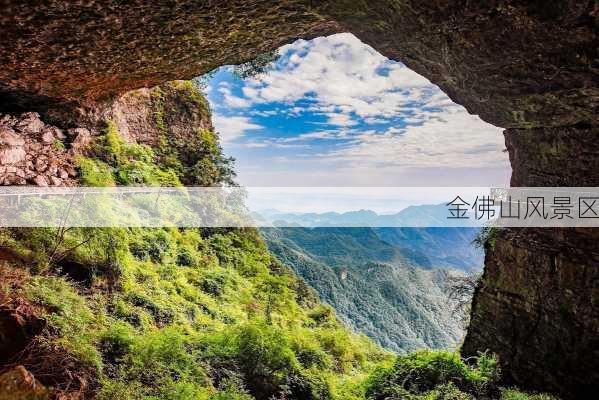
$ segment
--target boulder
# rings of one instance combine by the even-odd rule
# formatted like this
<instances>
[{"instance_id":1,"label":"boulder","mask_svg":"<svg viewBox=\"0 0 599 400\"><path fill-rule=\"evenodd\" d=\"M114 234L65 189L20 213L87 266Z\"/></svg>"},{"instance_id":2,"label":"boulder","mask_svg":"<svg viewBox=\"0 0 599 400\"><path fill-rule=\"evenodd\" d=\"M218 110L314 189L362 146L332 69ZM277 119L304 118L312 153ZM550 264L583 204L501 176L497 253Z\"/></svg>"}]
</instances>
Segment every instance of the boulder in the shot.
<instances>
[{"instance_id":1,"label":"boulder","mask_svg":"<svg viewBox=\"0 0 599 400\"><path fill-rule=\"evenodd\" d=\"M25 140L20 136L14 132L14 130L8 127L0 127L0 145L15 146L22 146L25 144Z\"/></svg>"},{"instance_id":2,"label":"boulder","mask_svg":"<svg viewBox=\"0 0 599 400\"><path fill-rule=\"evenodd\" d=\"M55 176L50 176L49 178L51 186L62 186L62 182L63 183L61 179Z\"/></svg>"},{"instance_id":3,"label":"boulder","mask_svg":"<svg viewBox=\"0 0 599 400\"><path fill-rule=\"evenodd\" d=\"M20 120L15 127L22 132L29 134L36 134L41 132L44 127L44 123L40 119L38 113L34 112L29 112L20 115Z\"/></svg>"},{"instance_id":4,"label":"boulder","mask_svg":"<svg viewBox=\"0 0 599 400\"><path fill-rule=\"evenodd\" d=\"M48 182L45 176L43 175L37 175L33 180L36 185L42 187L46 187L48 186Z\"/></svg>"},{"instance_id":5,"label":"boulder","mask_svg":"<svg viewBox=\"0 0 599 400\"><path fill-rule=\"evenodd\" d=\"M5 147L0 150L0 164L7 165L15 164L26 160L26 151L21 147Z\"/></svg>"},{"instance_id":6,"label":"boulder","mask_svg":"<svg viewBox=\"0 0 599 400\"><path fill-rule=\"evenodd\" d=\"M24 367L20 365L6 371L0 375L0 400L20 400L24 399L33 400L50 400L50 392Z\"/></svg>"},{"instance_id":7,"label":"boulder","mask_svg":"<svg viewBox=\"0 0 599 400\"><path fill-rule=\"evenodd\" d=\"M69 135L73 136L74 138L71 144L72 151L76 154L82 152L82 150L90 144L92 139L91 134L89 130L84 128L76 128L68 130Z\"/></svg>"},{"instance_id":8,"label":"boulder","mask_svg":"<svg viewBox=\"0 0 599 400\"><path fill-rule=\"evenodd\" d=\"M41 137L43 143L47 144L51 144L54 140L55 138L53 133L52 130L44 130Z\"/></svg>"}]
</instances>

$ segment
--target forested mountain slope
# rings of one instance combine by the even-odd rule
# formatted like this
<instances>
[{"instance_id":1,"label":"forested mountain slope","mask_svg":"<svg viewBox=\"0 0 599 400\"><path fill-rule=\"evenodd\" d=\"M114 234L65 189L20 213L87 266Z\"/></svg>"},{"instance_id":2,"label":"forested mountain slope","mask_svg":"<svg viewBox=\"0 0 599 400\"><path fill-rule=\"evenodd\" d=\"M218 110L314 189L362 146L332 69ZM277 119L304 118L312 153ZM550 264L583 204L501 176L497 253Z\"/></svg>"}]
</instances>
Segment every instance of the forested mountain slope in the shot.
<instances>
[{"instance_id":1,"label":"forested mountain slope","mask_svg":"<svg viewBox=\"0 0 599 400\"><path fill-rule=\"evenodd\" d=\"M382 241L372 228L263 228L261 231L271 251L286 265L290 267L318 292L322 300L332 305L344 322L358 331L366 334L385 347L397 351L407 351L419 348L455 348L463 334L460 315L454 311L455 306L448 297L447 276L456 273L440 270L427 270L416 267L403 258L399 248Z\"/></svg>"},{"instance_id":2,"label":"forested mountain slope","mask_svg":"<svg viewBox=\"0 0 599 400\"><path fill-rule=\"evenodd\" d=\"M277 226L326 227L333 229L333 227L370 227L387 245L381 244L380 240L363 237L358 240L358 246L369 247L365 240L370 240L378 248L387 247L384 252L381 261L390 261L399 248L403 259L422 268L453 268L469 272L482 269L484 255L482 248L473 246L472 242L480 231L479 227L472 226L456 227L446 227L448 212L446 204L410 206L394 214L379 214L370 210L363 210L340 213L335 212L319 213L285 213L275 210L264 210L259 216ZM317 241L318 231L314 231L309 236ZM354 229L351 236L356 237L359 231ZM366 256L369 251L359 253ZM341 244L340 252L346 244ZM349 239L355 243L355 238ZM330 251L337 251L331 247ZM328 233L335 232L329 229Z\"/></svg>"}]
</instances>

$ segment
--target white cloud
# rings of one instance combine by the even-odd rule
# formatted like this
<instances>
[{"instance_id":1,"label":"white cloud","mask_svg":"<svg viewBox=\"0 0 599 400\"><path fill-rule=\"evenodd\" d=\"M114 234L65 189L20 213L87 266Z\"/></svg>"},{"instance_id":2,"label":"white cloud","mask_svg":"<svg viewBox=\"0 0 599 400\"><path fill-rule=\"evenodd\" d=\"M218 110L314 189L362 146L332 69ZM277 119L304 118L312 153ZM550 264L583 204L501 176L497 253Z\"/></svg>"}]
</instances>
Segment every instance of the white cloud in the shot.
<instances>
[{"instance_id":1,"label":"white cloud","mask_svg":"<svg viewBox=\"0 0 599 400\"><path fill-rule=\"evenodd\" d=\"M418 167L457 168L508 168L507 157L502 152L504 145L500 128L482 122L475 116L469 114L462 107L452 106L439 113L436 118L431 118L420 125L408 125L403 128L391 127L383 134L374 134L362 133L357 136L358 141L321 155L320 157L331 161L348 163L353 165L370 166Z\"/></svg>"},{"instance_id":2,"label":"white cloud","mask_svg":"<svg viewBox=\"0 0 599 400\"><path fill-rule=\"evenodd\" d=\"M367 124L384 124L389 122L388 120L380 118L372 117L368 117L364 119L364 122Z\"/></svg>"},{"instance_id":3,"label":"white cloud","mask_svg":"<svg viewBox=\"0 0 599 400\"><path fill-rule=\"evenodd\" d=\"M244 135L245 132L249 130L255 130L262 129L263 127L252 122L249 118L240 116L225 116L218 114L213 114L212 121L216 130L219 132L221 140L224 143L230 142Z\"/></svg>"},{"instance_id":4,"label":"white cloud","mask_svg":"<svg viewBox=\"0 0 599 400\"><path fill-rule=\"evenodd\" d=\"M246 99L236 96L232 92L228 87L228 85L221 85L217 90L223 95L224 103L228 106L232 108L244 108L249 106L250 102Z\"/></svg>"},{"instance_id":5,"label":"white cloud","mask_svg":"<svg viewBox=\"0 0 599 400\"><path fill-rule=\"evenodd\" d=\"M300 140L321 139L335 139L339 138L339 136L336 132L326 131L317 131L315 132L311 132L299 135L294 139Z\"/></svg>"},{"instance_id":6,"label":"white cloud","mask_svg":"<svg viewBox=\"0 0 599 400\"><path fill-rule=\"evenodd\" d=\"M359 123L358 122L352 119L350 115L346 114L338 113L331 113L327 114L328 119L327 123L331 125L342 126L351 126L356 125Z\"/></svg>"},{"instance_id":7,"label":"white cloud","mask_svg":"<svg viewBox=\"0 0 599 400\"><path fill-rule=\"evenodd\" d=\"M405 176L413 184L431 182L464 185L460 177L453 182L449 178L450 171L476 171L467 178L480 184L485 171L492 171L499 180L509 176L509 163L505 152L501 129L486 123L454 103L438 87L400 63L392 62L350 34L338 34L309 41L300 40L280 48L281 58L273 72L242 82L241 94L233 95L230 86L218 87L225 104L249 116L267 117L276 114L305 117L310 114L327 122L311 121L311 125L329 125L321 130L292 136L264 138L243 143L246 148L270 148L303 147L309 150L285 155L284 162L277 166L275 158L244 160L245 167L257 166L255 170L273 179L272 184L285 184L291 181L301 184L389 184L398 176ZM262 128L243 117L233 117L226 129L220 127L215 116L215 124L219 130L231 132L233 138L241 136L245 130ZM259 111L251 107L274 102L276 110ZM249 182L261 180L255 172ZM251 176L245 173L241 164L239 171L241 176ZM417 178L420 172L425 178L422 182Z\"/></svg>"},{"instance_id":8,"label":"white cloud","mask_svg":"<svg viewBox=\"0 0 599 400\"><path fill-rule=\"evenodd\" d=\"M280 102L290 103L307 98L315 100L321 110L332 109L346 113L355 113L361 117L379 117L396 115L403 106L415 101L421 101L431 96L430 90L432 86L428 80L400 64L391 62L373 49L360 41L353 35L345 33L315 39L311 41L300 40L282 47L280 51L282 57L279 67L265 75L246 81L242 91L249 105L257 103Z\"/></svg>"}]
</instances>

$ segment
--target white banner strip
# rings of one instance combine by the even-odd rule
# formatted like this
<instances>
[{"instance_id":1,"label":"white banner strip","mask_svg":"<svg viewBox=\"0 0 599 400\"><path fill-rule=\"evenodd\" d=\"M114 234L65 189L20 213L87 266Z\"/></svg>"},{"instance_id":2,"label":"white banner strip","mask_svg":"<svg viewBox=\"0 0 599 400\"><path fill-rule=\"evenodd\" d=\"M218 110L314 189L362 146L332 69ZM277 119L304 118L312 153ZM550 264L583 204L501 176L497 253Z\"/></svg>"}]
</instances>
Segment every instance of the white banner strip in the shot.
<instances>
[{"instance_id":1,"label":"white banner strip","mask_svg":"<svg viewBox=\"0 0 599 400\"><path fill-rule=\"evenodd\" d=\"M296 226L313 227L481 227L488 226L511 227L599 227L599 188L513 188L461 187L227 187L223 188L191 187L170 188L160 187L61 188L45 187L0 187L0 227L156 227L167 226L190 227L292 227Z\"/></svg>"}]
</instances>

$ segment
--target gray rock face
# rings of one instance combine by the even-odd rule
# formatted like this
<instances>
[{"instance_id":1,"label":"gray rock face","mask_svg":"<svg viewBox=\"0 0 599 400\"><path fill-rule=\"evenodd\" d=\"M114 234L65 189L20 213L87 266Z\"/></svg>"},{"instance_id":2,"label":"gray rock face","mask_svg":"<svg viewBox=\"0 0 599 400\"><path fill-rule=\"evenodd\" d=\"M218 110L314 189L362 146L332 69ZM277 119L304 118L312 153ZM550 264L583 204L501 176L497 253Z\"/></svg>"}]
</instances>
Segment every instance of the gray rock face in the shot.
<instances>
[{"instance_id":1,"label":"gray rock face","mask_svg":"<svg viewBox=\"0 0 599 400\"><path fill-rule=\"evenodd\" d=\"M40 186L72 186L77 182L72 179L76 174L73 162L74 151L66 148L68 144L56 145L60 137L64 137L59 128L45 124L37 113L25 113L18 116L10 115L0 115L0 185L19 185L32 184ZM73 174L66 172L71 170Z\"/></svg>"},{"instance_id":2,"label":"gray rock face","mask_svg":"<svg viewBox=\"0 0 599 400\"><path fill-rule=\"evenodd\" d=\"M493 246L487 246L483 280L475 295L468 334L462 347L462 354L471 355L487 349L497 354L503 366L504 377L508 382L556 392L566 399L585 399L599 391L599 313L599 229L506 229L500 233ZM597 127L582 127L511 129L504 131L513 171L511 186L599 186L599 148Z\"/></svg>"}]
</instances>

